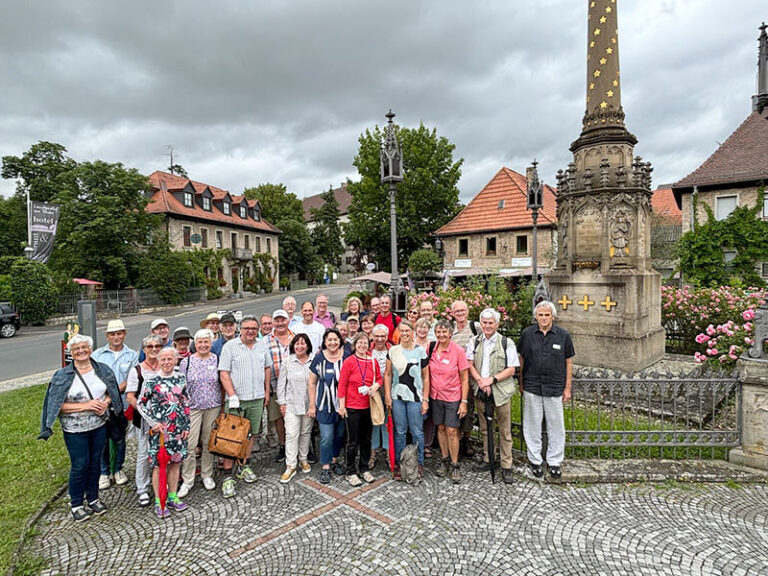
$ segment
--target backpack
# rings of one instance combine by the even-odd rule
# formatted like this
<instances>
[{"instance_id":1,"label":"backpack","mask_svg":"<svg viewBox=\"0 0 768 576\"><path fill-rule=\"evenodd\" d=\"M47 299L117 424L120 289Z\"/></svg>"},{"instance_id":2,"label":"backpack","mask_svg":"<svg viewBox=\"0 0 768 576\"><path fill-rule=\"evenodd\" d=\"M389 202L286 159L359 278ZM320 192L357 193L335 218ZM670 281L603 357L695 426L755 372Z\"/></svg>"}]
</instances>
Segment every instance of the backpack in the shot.
<instances>
[{"instance_id":1,"label":"backpack","mask_svg":"<svg viewBox=\"0 0 768 576\"><path fill-rule=\"evenodd\" d=\"M138 380L138 395L140 398L141 394L144 380L141 369L141 365L140 363L135 366L137 374ZM133 425L137 428L141 428L142 418L138 410L134 409L132 413L131 421Z\"/></svg>"},{"instance_id":2,"label":"backpack","mask_svg":"<svg viewBox=\"0 0 768 576\"><path fill-rule=\"evenodd\" d=\"M505 368L507 368L507 358L506 351L508 346L509 340L505 335L501 335L501 347L504 352L504 356ZM482 340L483 335L479 334L475 339L474 347L475 353L479 347Z\"/></svg>"},{"instance_id":3,"label":"backpack","mask_svg":"<svg viewBox=\"0 0 768 576\"><path fill-rule=\"evenodd\" d=\"M400 457L400 473L403 481L413 486L417 486L421 481L422 479L419 473L418 447L414 444L410 444L405 447Z\"/></svg>"}]
</instances>

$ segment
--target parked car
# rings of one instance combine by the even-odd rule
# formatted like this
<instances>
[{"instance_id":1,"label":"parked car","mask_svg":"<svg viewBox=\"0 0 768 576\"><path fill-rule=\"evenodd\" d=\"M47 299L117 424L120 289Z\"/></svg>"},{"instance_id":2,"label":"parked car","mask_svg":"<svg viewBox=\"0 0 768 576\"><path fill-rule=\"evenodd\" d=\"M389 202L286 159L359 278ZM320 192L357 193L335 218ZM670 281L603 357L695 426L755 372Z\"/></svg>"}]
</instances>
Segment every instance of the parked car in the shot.
<instances>
[{"instance_id":1,"label":"parked car","mask_svg":"<svg viewBox=\"0 0 768 576\"><path fill-rule=\"evenodd\" d=\"M0 336L5 337L12 337L21 326L20 315L12 309L9 303L5 302L0 302Z\"/></svg>"}]
</instances>

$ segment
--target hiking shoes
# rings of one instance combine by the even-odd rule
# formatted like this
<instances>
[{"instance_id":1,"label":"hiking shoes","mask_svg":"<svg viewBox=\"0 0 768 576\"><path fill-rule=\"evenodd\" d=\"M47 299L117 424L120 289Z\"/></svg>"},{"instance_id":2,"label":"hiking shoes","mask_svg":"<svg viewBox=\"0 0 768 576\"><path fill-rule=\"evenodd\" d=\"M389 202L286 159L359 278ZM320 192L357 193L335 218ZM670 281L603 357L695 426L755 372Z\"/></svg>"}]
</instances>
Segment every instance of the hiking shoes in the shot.
<instances>
[{"instance_id":1,"label":"hiking shoes","mask_svg":"<svg viewBox=\"0 0 768 576\"><path fill-rule=\"evenodd\" d=\"M516 481L513 471L510 469L503 468L501 472L502 476L502 479L505 484L514 484Z\"/></svg>"},{"instance_id":2,"label":"hiking shoes","mask_svg":"<svg viewBox=\"0 0 768 576\"><path fill-rule=\"evenodd\" d=\"M450 459L446 458L447 459L442 459L440 464L436 470L436 474L440 477L446 477L449 472L449 465Z\"/></svg>"},{"instance_id":3,"label":"hiking shoes","mask_svg":"<svg viewBox=\"0 0 768 576\"><path fill-rule=\"evenodd\" d=\"M89 503L88 505L92 513L97 516L105 514L107 511L107 507L98 499L93 502Z\"/></svg>"},{"instance_id":4,"label":"hiking shoes","mask_svg":"<svg viewBox=\"0 0 768 576\"><path fill-rule=\"evenodd\" d=\"M457 484L461 482L462 477L460 467L458 463L452 464L449 474L449 477L452 483Z\"/></svg>"},{"instance_id":5,"label":"hiking shoes","mask_svg":"<svg viewBox=\"0 0 768 576\"><path fill-rule=\"evenodd\" d=\"M236 492L236 484L234 478L228 477L223 481L222 486L222 494L224 498L230 498L235 496Z\"/></svg>"},{"instance_id":6,"label":"hiking shoes","mask_svg":"<svg viewBox=\"0 0 768 576\"><path fill-rule=\"evenodd\" d=\"M246 465L242 467L237 475L237 478L242 480L247 483L251 483L256 482L257 478L255 474L249 466Z\"/></svg>"},{"instance_id":7,"label":"hiking shoes","mask_svg":"<svg viewBox=\"0 0 768 576\"><path fill-rule=\"evenodd\" d=\"M82 506L77 506L79 507L72 508L71 513L74 521L80 523L90 519L91 515L91 512L87 510Z\"/></svg>"}]
</instances>

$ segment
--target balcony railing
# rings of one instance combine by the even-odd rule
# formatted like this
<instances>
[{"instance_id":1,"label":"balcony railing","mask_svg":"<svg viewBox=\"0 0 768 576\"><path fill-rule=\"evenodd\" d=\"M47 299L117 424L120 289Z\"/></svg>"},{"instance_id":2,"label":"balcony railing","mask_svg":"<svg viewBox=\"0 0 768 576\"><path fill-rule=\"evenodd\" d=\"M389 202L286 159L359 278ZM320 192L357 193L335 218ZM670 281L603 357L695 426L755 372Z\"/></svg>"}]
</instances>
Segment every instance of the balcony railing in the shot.
<instances>
[{"instance_id":1,"label":"balcony railing","mask_svg":"<svg viewBox=\"0 0 768 576\"><path fill-rule=\"evenodd\" d=\"M248 261L253 259L253 251L250 249L241 248L233 249L233 255L235 260Z\"/></svg>"}]
</instances>

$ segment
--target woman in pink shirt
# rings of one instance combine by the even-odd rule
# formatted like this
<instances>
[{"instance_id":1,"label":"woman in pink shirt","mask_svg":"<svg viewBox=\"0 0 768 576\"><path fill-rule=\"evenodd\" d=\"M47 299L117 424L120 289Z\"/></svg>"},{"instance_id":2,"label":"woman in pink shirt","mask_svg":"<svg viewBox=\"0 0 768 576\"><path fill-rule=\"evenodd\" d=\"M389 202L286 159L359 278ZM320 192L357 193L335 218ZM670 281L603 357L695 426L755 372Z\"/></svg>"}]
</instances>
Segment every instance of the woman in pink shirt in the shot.
<instances>
[{"instance_id":1,"label":"woman in pink shirt","mask_svg":"<svg viewBox=\"0 0 768 576\"><path fill-rule=\"evenodd\" d=\"M438 440L443 460L436 473L441 476L449 475L452 482L457 484L462 480L458 461L459 449L459 435L460 419L466 415L469 390L468 377L468 363L465 350L451 340L452 326L447 320L439 320L435 326L436 343L430 349L429 363L430 383L430 402L432 417L438 429Z\"/></svg>"},{"instance_id":2,"label":"woman in pink shirt","mask_svg":"<svg viewBox=\"0 0 768 576\"><path fill-rule=\"evenodd\" d=\"M367 333L359 332L352 341L354 353L344 361L340 374L337 393L339 406L338 412L341 417L347 419L346 479L354 488L362 484L359 473L363 480L370 483L375 480L368 468L371 451L372 424L370 410L370 396L377 393L382 384L381 372L378 364L369 353L370 343ZM356 460L359 449L359 461Z\"/></svg>"}]
</instances>

